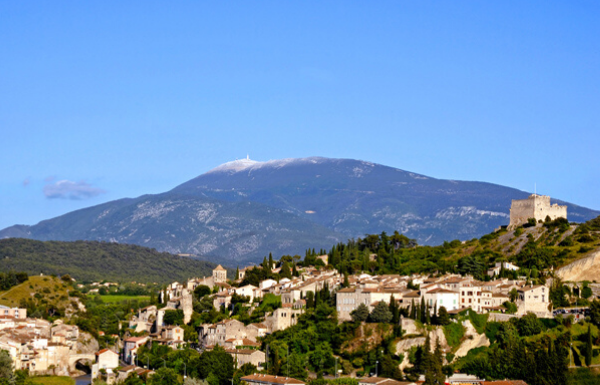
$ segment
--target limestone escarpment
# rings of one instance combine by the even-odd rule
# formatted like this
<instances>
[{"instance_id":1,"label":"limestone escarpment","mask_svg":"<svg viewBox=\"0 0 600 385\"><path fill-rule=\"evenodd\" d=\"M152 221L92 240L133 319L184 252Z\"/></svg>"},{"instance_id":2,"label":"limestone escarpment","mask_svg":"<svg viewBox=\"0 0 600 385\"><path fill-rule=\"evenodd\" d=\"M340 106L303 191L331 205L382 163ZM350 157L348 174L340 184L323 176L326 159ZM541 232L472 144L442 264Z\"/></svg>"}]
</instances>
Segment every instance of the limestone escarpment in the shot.
<instances>
[{"instance_id":1,"label":"limestone escarpment","mask_svg":"<svg viewBox=\"0 0 600 385\"><path fill-rule=\"evenodd\" d=\"M555 272L556 276L560 278L564 281L570 281L577 282L586 280L589 281L597 281L600 276L600 250L597 250L589 255L589 256L576 261L562 267Z\"/></svg>"}]
</instances>

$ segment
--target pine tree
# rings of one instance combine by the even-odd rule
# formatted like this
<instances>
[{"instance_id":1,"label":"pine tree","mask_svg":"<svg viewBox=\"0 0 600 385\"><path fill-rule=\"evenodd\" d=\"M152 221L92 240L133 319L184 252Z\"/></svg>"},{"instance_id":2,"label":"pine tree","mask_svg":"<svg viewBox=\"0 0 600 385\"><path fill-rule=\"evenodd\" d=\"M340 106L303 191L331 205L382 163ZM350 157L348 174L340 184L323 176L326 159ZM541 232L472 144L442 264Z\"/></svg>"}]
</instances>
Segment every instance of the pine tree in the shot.
<instances>
[{"instance_id":1,"label":"pine tree","mask_svg":"<svg viewBox=\"0 0 600 385\"><path fill-rule=\"evenodd\" d=\"M358 307L350 313L351 317L354 322L363 322L367 320L369 316L369 310L367 306L363 303L360 303Z\"/></svg>"},{"instance_id":2,"label":"pine tree","mask_svg":"<svg viewBox=\"0 0 600 385\"><path fill-rule=\"evenodd\" d=\"M382 323L389 323L392 319L392 314L390 311L388 305L387 307L384 301L380 301L374 308L369 317L371 322Z\"/></svg>"}]
</instances>

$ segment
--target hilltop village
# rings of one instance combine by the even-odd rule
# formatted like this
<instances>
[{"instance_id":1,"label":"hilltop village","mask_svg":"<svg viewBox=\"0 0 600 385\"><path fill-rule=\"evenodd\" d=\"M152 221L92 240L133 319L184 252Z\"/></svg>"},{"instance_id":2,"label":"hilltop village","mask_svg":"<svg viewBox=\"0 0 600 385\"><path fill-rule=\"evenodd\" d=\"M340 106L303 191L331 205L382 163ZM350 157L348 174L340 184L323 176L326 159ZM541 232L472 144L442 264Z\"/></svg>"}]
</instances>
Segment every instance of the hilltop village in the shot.
<instances>
[{"instance_id":1,"label":"hilltop village","mask_svg":"<svg viewBox=\"0 0 600 385\"><path fill-rule=\"evenodd\" d=\"M577 245L585 235L597 242L597 231L591 223L583 236L581 227L566 223L566 208L550 204L550 198L533 195L526 200L512 202L510 225L477 242L486 246L506 236L522 250L512 258L500 258L501 243L481 251L481 257L474 258L478 249L458 260L458 267L445 268L442 251L451 257L472 249L471 243L454 241L438 249L424 249L428 258L437 258L438 265L429 272L387 273L390 264L405 260L405 253L422 252L411 240L399 234L368 236L362 242L360 253L353 256L359 245L338 245L329 252L308 250L304 258L285 256L277 260L267 256L261 265L229 270L218 264L210 276L192 278L153 289L136 288L152 292L146 302L126 302L107 311L100 294L118 290L120 284L108 282L78 283L71 277L35 277L65 291L66 309L61 317L28 317L33 299L24 298L19 307L0 306L0 351L5 350L16 371L26 371L30 375L72 375L88 371L94 383L138 383L165 384L205 380L209 385L246 384L292 384L387 385L448 383L453 384L530 384L563 383L568 368L567 357L582 356L588 368L598 361L598 325L600 321L599 289L595 282L561 282L550 262L533 266L517 259L531 242L563 243L571 237ZM495 361L521 356L520 360L510 361L504 372L494 368ZM543 351L554 363L530 361ZM103 312L87 319L80 314L94 310ZM393 269L415 269L410 263ZM33 285L33 276L20 285ZM573 335L581 336L573 346Z\"/></svg>"}]
</instances>

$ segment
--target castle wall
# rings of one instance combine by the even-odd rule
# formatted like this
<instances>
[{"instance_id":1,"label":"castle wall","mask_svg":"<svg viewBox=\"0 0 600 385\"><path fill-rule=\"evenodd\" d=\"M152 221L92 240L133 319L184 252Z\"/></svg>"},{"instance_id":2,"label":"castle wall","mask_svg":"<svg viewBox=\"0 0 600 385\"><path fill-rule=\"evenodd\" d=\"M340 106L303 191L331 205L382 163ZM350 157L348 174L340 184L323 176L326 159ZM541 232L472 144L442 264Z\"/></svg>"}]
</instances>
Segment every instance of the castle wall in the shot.
<instances>
[{"instance_id":1,"label":"castle wall","mask_svg":"<svg viewBox=\"0 0 600 385\"><path fill-rule=\"evenodd\" d=\"M533 218L537 221L542 220L543 222L548 215L553 220L562 217L566 219L567 217L567 206L551 205L549 196L543 196L532 194L527 199L519 200L512 200L510 212L510 220L509 229L525 224L529 218Z\"/></svg>"}]
</instances>

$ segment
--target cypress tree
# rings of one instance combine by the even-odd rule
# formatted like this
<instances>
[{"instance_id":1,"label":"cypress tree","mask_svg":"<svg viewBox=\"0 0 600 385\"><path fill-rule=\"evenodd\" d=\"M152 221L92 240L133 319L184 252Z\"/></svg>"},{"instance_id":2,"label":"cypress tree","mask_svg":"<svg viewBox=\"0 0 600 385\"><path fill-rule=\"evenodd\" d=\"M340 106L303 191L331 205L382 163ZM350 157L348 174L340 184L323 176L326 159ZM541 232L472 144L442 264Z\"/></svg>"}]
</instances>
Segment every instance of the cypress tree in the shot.
<instances>
[{"instance_id":1,"label":"cypress tree","mask_svg":"<svg viewBox=\"0 0 600 385\"><path fill-rule=\"evenodd\" d=\"M269 265L269 269L272 269L274 265L273 256L272 258L272 253L269 253L269 259L268 261Z\"/></svg>"},{"instance_id":2,"label":"cypress tree","mask_svg":"<svg viewBox=\"0 0 600 385\"><path fill-rule=\"evenodd\" d=\"M411 303L410 309L410 313L409 318L413 319L414 320L416 316L416 314L415 303L414 298Z\"/></svg>"},{"instance_id":3,"label":"cypress tree","mask_svg":"<svg viewBox=\"0 0 600 385\"><path fill-rule=\"evenodd\" d=\"M235 276L235 280L238 280L239 278L239 266L237 266L236 269Z\"/></svg>"},{"instance_id":4,"label":"cypress tree","mask_svg":"<svg viewBox=\"0 0 600 385\"><path fill-rule=\"evenodd\" d=\"M436 340L436 347L432 359L432 367L434 384L442 385L445 384L446 377L443 372L443 357L440 343L438 337Z\"/></svg>"},{"instance_id":5,"label":"cypress tree","mask_svg":"<svg viewBox=\"0 0 600 385\"><path fill-rule=\"evenodd\" d=\"M591 325L588 324L588 329L586 338L585 357L585 363L588 367L591 365L592 361L593 344L591 330Z\"/></svg>"},{"instance_id":6,"label":"cypress tree","mask_svg":"<svg viewBox=\"0 0 600 385\"><path fill-rule=\"evenodd\" d=\"M429 333L427 333L425 343L423 347L422 364L422 369L425 375L425 380L424 385L435 385L433 374L432 365L432 357L430 349L431 344L430 339Z\"/></svg>"},{"instance_id":7,"label":"cypress tree","mask_svg":"<svg viewBox=\"0 0 600 385\"><path fill-rule=\"evenodd\" d=\"M420 322L425 323L426 321L426 310L425 301L424 297L421 297L420 316Z\"/></svg>"},{"instance_id":8,"label":"cypress tree","mask_svg":"<svg viewBox=\"0 0 600 385\"><path fill-rule=\"evenodd\" d=\"M390 321L394 324L398 324L399 320L399 307L393 295L392 295L390 299L389 309L392 314L392 321Z\"/></svg>"}]
</instances>

